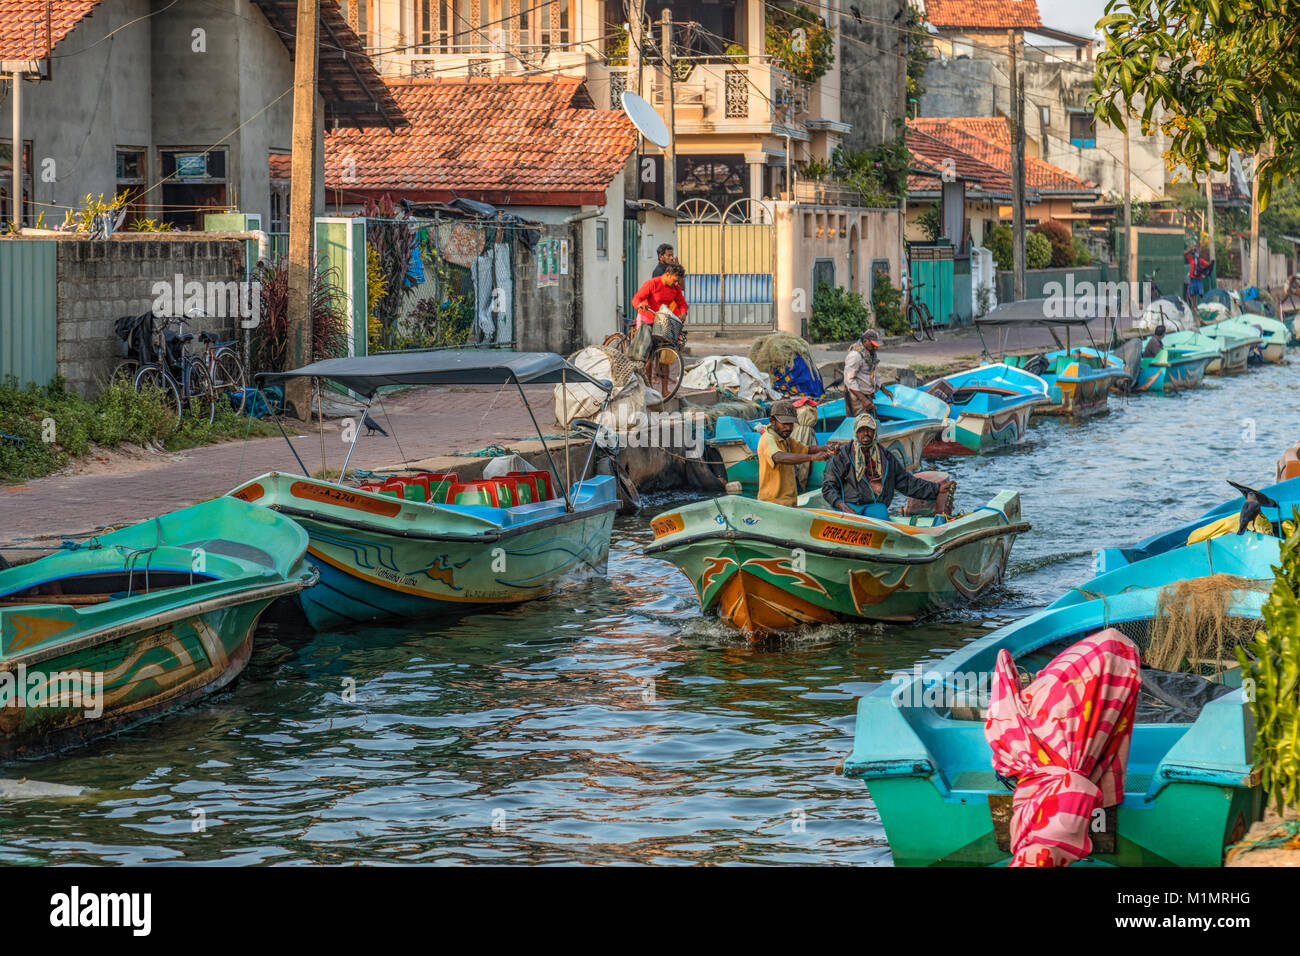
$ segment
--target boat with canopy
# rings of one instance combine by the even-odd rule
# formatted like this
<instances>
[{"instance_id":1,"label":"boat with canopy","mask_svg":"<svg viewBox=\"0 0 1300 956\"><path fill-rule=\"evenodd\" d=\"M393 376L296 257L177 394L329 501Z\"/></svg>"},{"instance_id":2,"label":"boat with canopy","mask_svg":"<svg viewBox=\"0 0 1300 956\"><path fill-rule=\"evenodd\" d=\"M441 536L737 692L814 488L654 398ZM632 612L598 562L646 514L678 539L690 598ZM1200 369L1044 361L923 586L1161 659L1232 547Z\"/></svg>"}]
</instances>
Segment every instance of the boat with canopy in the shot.
<instances>
[{"instance_id":1,"label":"boat with canopy","mask_svg":"<svg viewBox=\"0 0 1300 956\"><path fill-rule=\"evenodd\" d=\"M258 377L267 382L313 377L337 383L362 397L368 410L382 388L397 386L466 385L515 385L537 431L549 469L513 472L486 480L463 480L457 473L404 473L350 487L344 484L356 439L337 482L283 473L271 472L240 485L229 494L294 518L309 534L308 551L320 567L321 581L298 596L300 605L313 628L326 629L380 619L421 617L441 612L463 612L525 601L550 593L559 580L576 573L604 573L618 498L614 476L586 477L596 447L592 444L577 480L564 484L522 386L584 382L605 391L607 405L611 383L593 378L553 353L482 350L444 350L322 360L295 370Z\"/></svg>"}]
</instances>

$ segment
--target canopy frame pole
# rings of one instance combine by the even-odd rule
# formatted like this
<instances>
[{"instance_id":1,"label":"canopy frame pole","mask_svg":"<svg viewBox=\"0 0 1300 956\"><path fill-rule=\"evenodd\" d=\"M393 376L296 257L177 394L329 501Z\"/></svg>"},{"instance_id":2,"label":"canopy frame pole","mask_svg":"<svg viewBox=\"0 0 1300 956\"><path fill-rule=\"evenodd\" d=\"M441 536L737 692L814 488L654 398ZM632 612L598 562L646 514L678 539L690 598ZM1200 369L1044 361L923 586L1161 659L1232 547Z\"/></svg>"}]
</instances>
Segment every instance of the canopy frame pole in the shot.
<instances>
[{"instance_id":1,"label":"canopy frame pole","mask_svg":"<svg viewBox=\"0 0 1300 956\"><path fill-rule=\"evenodd\" d=\"M519 381L515 375L511 372L511 378L515 383L525 407L528 411L544 450L552 472L558 478L558 470L530 405ZM566 484L563 489L566 506L566 513L574 510L568 487Z\"/></svg>"},{"instance_id":2,"label":"canopy frame pole","mask_svg":"<svg viewBox=\"0 0 1300 956\"><path fill-rule=\"evenodd\" d=\"M338 480L336 484L341 487L345 478L349 463L365 422L365 418L369 411L378 393L370 396L362 415L357 421L357 427L354 432L354 436L344 463ZM323 414L323 401L322 403L322 416Z\"/></svg>"},{"instance_id":3,"label":"canopy frame pole","mask_svg":"<svg viewBox=\"0 0 1300 956\"><path fill-rule=\"evenodd\" d=\"M572 485L570 446L571 425L567 411L567 369L561 369L562 402L562 414L564 418L565 437L566 487Z\"/></svg>"},{"instance_id":4,"label":"canopy frame pole","mask_svg":"<svg viewBox=\"0 0 1300 956\"><path fill-rule=\"evenodd\" d=\"M304 477L310 477L307 469L301 458L298 454L282 425L281 416L275 415L275 421L280 431L301 469ZM261 389L259 388L259 394L261 394Z\"/></svg>"},{"instance_id":5,"label":"canopy frame pole","mask_svg":"<svg viewBox=\"0 0 1300 956\"><path fill-rule=\"evenodd\" d=\"M605 413L613 394L612 390L607 393L597 418L598 429L591 439L591 445L581 473L577 488L574 493L575 499L580 492L587 473L591 466L600 432L601 419Z\"/></svg>"}]
</instances>

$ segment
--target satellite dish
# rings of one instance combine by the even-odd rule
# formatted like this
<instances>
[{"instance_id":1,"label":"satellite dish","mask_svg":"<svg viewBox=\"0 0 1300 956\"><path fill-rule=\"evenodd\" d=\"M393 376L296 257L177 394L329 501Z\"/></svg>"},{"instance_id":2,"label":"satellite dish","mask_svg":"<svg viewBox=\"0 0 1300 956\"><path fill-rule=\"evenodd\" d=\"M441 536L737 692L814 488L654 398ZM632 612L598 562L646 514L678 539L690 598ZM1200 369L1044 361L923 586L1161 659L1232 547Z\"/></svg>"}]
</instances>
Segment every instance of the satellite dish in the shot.
<instances>
[{"instance_id":1,"label":"satellite dish","mask_svg":"<svg viewBox=\"0 0 1300 956\"><path fill-rule=\"evenodd\" d=\"M622 107L635 127L648 141L661 148L668 148L670 140L667 126L649 102L633 92L626 91L621 94Z\"/></svg>"}]
</instances>

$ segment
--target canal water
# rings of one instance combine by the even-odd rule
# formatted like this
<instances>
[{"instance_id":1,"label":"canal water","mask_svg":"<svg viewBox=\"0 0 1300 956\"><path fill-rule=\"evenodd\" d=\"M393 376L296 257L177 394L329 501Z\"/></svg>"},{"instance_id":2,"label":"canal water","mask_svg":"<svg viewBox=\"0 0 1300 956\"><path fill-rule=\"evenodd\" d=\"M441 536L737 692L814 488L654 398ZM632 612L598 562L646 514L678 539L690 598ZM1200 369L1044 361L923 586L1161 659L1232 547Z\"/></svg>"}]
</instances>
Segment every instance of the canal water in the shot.
<instances>
[{"instance_id":1,"label":"canal water","mask_svg":"<svg viewBox=\"0 0 1300 956\"><path fill-rule=\"evenodd\" d=\"M1001 488L1021 489L1023 514L1035 529L1017 541L1006 586L977 606L914 626L857 624L823 627L756 647L713 620L701 620L693 589L674 567L642 556L651 515L682 499L660 498L638 517L617 520L607 579L587 579L544 601L454 621L317 634L271 624L260 629L252 662L236 687L156 722L61 757L1 767L0 775L94 788L80 798L0 804L0 862L91 863L633 863L890 864L884 832L864 785L837 777L836 766L850 749L856 699L896 671L930 661L1047 602L1090 575L1093 548L1131 543L1234 494L1224 479L1265 487L1283 448L1300 438L1300 365L1266 368L1183 395L1113 400L1109 414L1080 422L1034 419L1027 444L1011 452L950 462L962 508L981 504Z\"/></svg>"}]
</instances>

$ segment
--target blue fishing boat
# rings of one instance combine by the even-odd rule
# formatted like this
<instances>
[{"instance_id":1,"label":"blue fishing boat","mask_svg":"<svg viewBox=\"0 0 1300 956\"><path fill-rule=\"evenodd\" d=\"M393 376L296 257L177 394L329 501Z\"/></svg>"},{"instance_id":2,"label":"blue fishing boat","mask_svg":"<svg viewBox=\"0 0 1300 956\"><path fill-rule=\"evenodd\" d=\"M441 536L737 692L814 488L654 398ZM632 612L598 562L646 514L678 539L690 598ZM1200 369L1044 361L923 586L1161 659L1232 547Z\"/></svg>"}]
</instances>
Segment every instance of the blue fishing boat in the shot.
<instances>
[{"instance_id":1,"label":"blue fishing boat","mask_svg":"<svg viewBox=\"0 0 1300 956\"><path fill-rule=\"evenodd\" d=\"M1216 353L1206 365L1205 374L1229 375L1246 371L1252 345L1250 339L1229 334L1213 337L1197 331L1185 330L1168 333L1163 338L1164 347L1201 352L1212 352Z\"/></svg>"},{"instance_id":2,"label":"blue fishing boat","mask_svg":"<svg viewBox=\"0 0 1300 956\"><path fill-rule=\"evenodd\" d=\"M996 865L1009 860L1011 789L996 776L984 730L984 714L997 654L1006 648L1019 670L1033 673L1082 638L1115 627L1147 654L1162 611L1160 586L1216 558L1248 578L1272 577L1267 561L1276 559L1277 549L1259 536L1246 540L1231 538L1174 563L1160 558L1123 579L1092 582L1105 595L1091 599L1087 584L1069 599L997 631L951 654L930 669L899 675L859 701L853 750L844 763L844 775L865 781L880 816L897 865ZM1198 659L1195 672L1143 670L1143 686L1187 689L1175 706L1144 689L1139 699L1125 774L1122 801L1103 810L1106 826L1092 828L1092 855L1080 863L1107 865L1220 866L1226 846L1239 839L1260 815L1263 800L1253 756L1253 720L1234 661L1214 661L1210 680ZM1258 626L1266 590L1222 588L1223 630L1234 640ZM1210 586L1225 580L1201 578Z\"/></svg>"},{"instance_id":3,"label":"blue fishing boat","mask_svg":"<svg viewBox=\"0 0 1300 956\"><path fill-rule=\"evenodd\" d=\"M1168 392L1197 387L1201 384L1209 364L1219 357L1219 350L1207 344L1200 346L1177 347L1166 344L1155 356L1141 358L1141 370L1134 391ZM1143 351L1150 341L1149 337L1143 341Z\"/></svg>"},{"instance_id":4,"label":"blue fishing boat","mask_svg":"<svg viewBox=\"0 0 1300 956\"><path fill-rule=\"evenodd\" d=\"M1129 548L1105 548L1098 550L1095 561L1095 570L1098 575L1156 556L1165 554L1186 545L1190 536L1214 522L1238 516L1246 503L1244 495L1240 494L1207 510L1197 518L1148 537ZM1300 476L1260 489L1258 493L1273 501L1277 505L1264 505L1261 510L1263 516L1276 526L1282 521L1291 519L1294 509L1300 508ZM1233 485L1240 490L1242 486Z\"/></svg>"},{"instance_id":5,"label":"blue fishing boat","mask_svg":"<svg viewBox=\"0 0 1300 956\"><path fill-rule=\"evenodd\" d=\"M597 476L563 485L543 439L550 470L522 472L487 480L463 481L455 474L424 473L395 476L381 484L353 486L305 476L268 473L235 488L230 495L292 517L309 533L309 554L321 571L320 583L299 594L299 602L312 627L325 629L387 618L420 618L432 614L496 608L550 594L560 579L576 573L604 573L618 500L614 476ZM327 360L264 378L314 377L333 381L373 402L380 388L399 385L474 384L515 385L525 403L523 384L588 383L609 394L609 383L595 380L553 353L447 350ZM577 478L588 474L594 443Z\"/></svg>"},{"instance_id":6,"label":"blue fishing boat","mask_svg":"<svg viewBox=\"0 0 1300 956\"><path fill-rule=\"evenodd\" d=\"M941 398L927 391L902 385L892 385L885 389L878 390L874 397L877 420L883 424L903 421L926 422L946 422L950 415L950 408ZM817 431L834 432L846 416L846 400L841 398L821 403L817 406L818 418Z\"/></svg>"},{"instance_id":7,"label":"blue fishing boat","mask_svg":"<svg viewBox=\"0 0 1300 956\"><path fill-rule=\"evenodd\" d=\"M1047 315L1049 303L1035 301L1006 304L975 320L977 330L998 329L1002 359L1007 365L1035 374L1045 382L1049 401L1034 408L1036 414L1086 416L1106 410L1110 391L1128 380L1129 374L1121 367L1116 367L1093 342L1091 348L1071 347L1070 334L1072 329L1091 337L1088 317L1054 317ZM1060 348L1038 353L1022 355L1005 355L1007 332L1031 328L1048 328ZM1065 332L1064 342L1055 334L1058 328Z\"/></svg>"},{"instance_id":8,"label":"blue fishing boat","mask_svg":"<svg viewBox=\"0 0 1300 956\"><path fill-rule=\"evenodd\" d=\"M1051 402L1046 382L1038 376L1004 364L992 364L946 376L929 385L929 389L942 389L941 394L952 393L947 400L951 410L951 417L940 438L927 449L926 454L976 454L1023 441L1030 415L1035 408Z\"/></svg>"}]
</instances>

